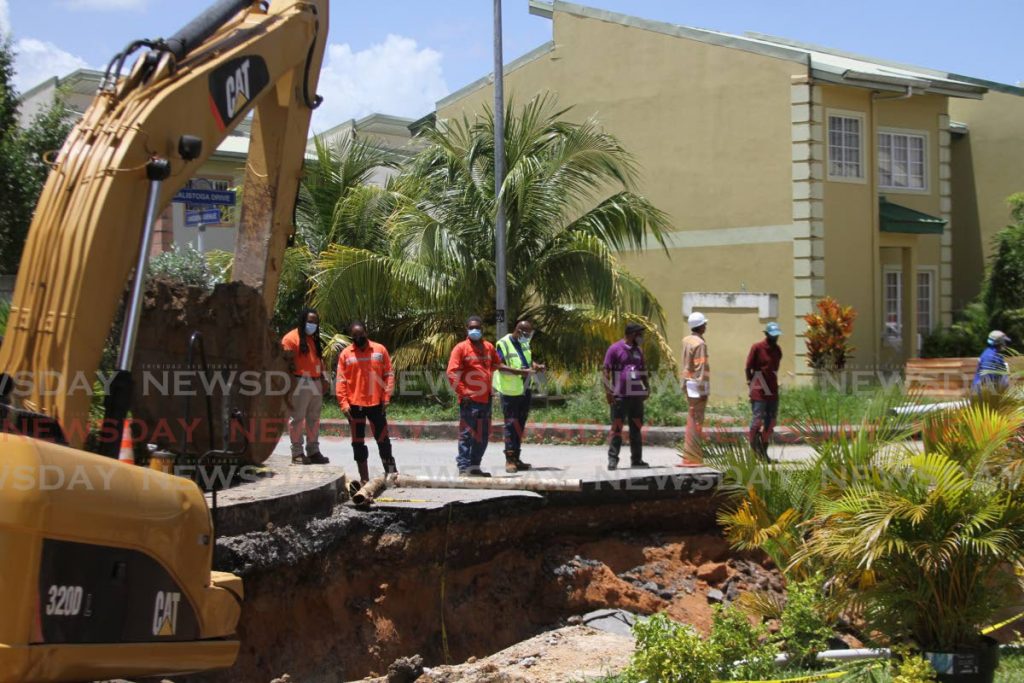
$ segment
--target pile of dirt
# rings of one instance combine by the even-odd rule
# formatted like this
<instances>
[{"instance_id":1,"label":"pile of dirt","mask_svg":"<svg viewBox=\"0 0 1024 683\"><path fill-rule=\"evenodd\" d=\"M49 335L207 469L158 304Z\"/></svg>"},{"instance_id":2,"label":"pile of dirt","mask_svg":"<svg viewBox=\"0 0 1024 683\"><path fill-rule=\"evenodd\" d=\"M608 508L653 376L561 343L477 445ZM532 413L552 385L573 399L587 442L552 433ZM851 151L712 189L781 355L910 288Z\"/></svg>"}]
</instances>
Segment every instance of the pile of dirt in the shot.
<instances>
[{"instance_id":1,"label":"pile of dirt","mask_svg":"<svg viewBox=\"0 0 1024 683\"><path fill-rule=\"evenodd\" d=\"M259 291L239 282L217 285L213 291L155 280L146 290L133 367L135 390L132 403L138 438L178 453L183 435L191 454L203 455L210 447L210 429L206 401L207 394L212 398L213 447L221 449L226 434L230 450L244 451L241 460L259 465L268 458L285 428L289 387L289 365L273 332ZM201 373L197 346L192 367L187 363L190 341L194 332L201 333L209 373Z\"/></svg>"},{"instance_id":2,"label":"pile of dirt","mask_svg":"<svg viewBox=\"0 0 1024 683\"><path fill-rule=\"evenodd\" d=\"M553 681L584 681L620 671L628 664L634 645L631 638L581 626L569 626L541 634L485 658L453 666L441 666L424 670L414 679L397 679L390 670L388 676L370 680L374 683L472 683L549 683Z\"/></svg>"}]
</instances>

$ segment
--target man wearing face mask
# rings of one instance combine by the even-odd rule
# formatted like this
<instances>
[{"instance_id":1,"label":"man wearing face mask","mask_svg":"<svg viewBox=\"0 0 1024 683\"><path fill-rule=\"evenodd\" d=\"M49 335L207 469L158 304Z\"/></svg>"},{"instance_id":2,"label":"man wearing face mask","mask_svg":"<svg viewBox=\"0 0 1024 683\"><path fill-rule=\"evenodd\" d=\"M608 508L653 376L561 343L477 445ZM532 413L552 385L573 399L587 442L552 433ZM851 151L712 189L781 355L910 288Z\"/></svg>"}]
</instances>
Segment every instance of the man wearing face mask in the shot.
<instances>
[{"instance_id":1,"label":"man wearing face mask","mask_svg":"<svg viewBox=\"0 0 1024 683\"><path fill-rule=\"evenodd\" d=\"M769 322L764 331L764 339L752 345L747 358L745 370L753 416L749 432L750 444L755 453L765 460L771 462L767 449L771 442L778 411L779 399L778 372L783 354L778 342L781 330L777 322Z\"/></svg>"},{"instance_id":2,"label":"man wearing face mask","mask_svg":"<svg viewBox=\"0 0 1024 683\"><path fill-rule=\"evenodd\" d=\"M339 405L349 422L351 433L353 451L361 482L365 484L369 480L368 463L368 449L365 443L366 423L370 423L372 436L376 442L383 467L387 474L398 473L388 432L386 410L394 390L394 377L391 360L387 350L383 345L369 340L364 323L356 321L350 325L349 332L352 343L345 348L339 356L337 372L336 393Z\"/></svg>"},{"instance_id":3,"label":"man wearing face mask","mask_svg":"<svg viewBox=\"0 0 1024 683\"><path fill-rule=\"evenodd\" d=\"M319 332L319 318L316 310L307 308L300 313L297 327L286 334L282 340L283 351L290 352L293 366L294 386L290 399L289 432L293 464L327 464L330 460L320 453L318 439L320 417L324 392L323 361L321 342ZM306 439L305 450L303 454L303 435Z\"/></svg>"},{"instance_id":4,"label":"man wearing face mask","mask_svg":"<svg viewBox=\"0 0 1024 683\"><path fill-rule=\"evenodd\" d=\"M481 469L481 462L488 443L491 424L491 397L493 372L500 370L513 370L502 363L493 345L483 339L482 318L474 315L466 320L467 338L453 348L447 368L447 378L459 401L460 411L460 430L457 461L460 476L487 477L492 476Z\"/></svg>"},{"instance_id":5,"label":"man wearing face mask","mask_svg":"<svg viewBox=\"0 0 1024 683\"><path fill-rule=\"evenodd\" d=\"M493 389L499 393L504 419L504 436L506 472L513 473L531 469L530 465L521 460L521 442L530 409L531 397L531 373L546 370L545 366L534 363L530 344L534 331L531 321L524 319L517 321L513 331L497 342L496 349L501 360L509 369L499 371L493 375Z\"/></svg>"},{"instance_id":6,"label":"man wearing face mask","mask_svg":"<svg viewBox=\"0 0 1024 683\"><path fill-rule=\"evenodd\" d=\"M644 418L644 403L649 394L649 382L642 349L644 327L638 323L628 323L625 328L624 338L608 347L604 361L604 385L612 421L607 466L609 471L617 469L622 441L623 422L628 424L631 465L634 469L651 467L642 460L642 430Z\"/></svg>"}]
</instances>

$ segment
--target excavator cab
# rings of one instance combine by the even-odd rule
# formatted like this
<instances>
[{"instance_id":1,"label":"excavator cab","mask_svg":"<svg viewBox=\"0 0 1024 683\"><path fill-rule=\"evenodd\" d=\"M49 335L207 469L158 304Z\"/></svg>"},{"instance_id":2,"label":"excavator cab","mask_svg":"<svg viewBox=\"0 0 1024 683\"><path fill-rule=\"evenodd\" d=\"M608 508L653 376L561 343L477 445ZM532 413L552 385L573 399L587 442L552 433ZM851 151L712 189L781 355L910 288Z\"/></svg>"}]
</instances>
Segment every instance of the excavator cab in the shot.
<instances>
[{"instance_id":1,"label":"excavator cab","mask_svg":"<svg viewBox=\"0 0 1024 683\"><path fill-rule=\"evenodd\" d=\"M238 123L254 112L234 276L262 293L266 308L273 307L284 249L293 230L292 215L327 34L328 0L221 0L168 39L135 41L113 59L94 101L56 156L33 218L19 270L0 357L0 573L0 682L73 681L192 673L231 666L240 647L235 633L244 594L240 578L211 570L216 535L204 495L193 481L81 450L88 430L90 395L59 390L67 382L96 373L115 317L123 301L124 321L117 363L102 427L119 437L132 394L132 362L152 233L156 217ZM15 405L10 405L9 378L34 378ZM128 58L141 51L131 70L124 70Z\"/></svg>"}]
</instances>

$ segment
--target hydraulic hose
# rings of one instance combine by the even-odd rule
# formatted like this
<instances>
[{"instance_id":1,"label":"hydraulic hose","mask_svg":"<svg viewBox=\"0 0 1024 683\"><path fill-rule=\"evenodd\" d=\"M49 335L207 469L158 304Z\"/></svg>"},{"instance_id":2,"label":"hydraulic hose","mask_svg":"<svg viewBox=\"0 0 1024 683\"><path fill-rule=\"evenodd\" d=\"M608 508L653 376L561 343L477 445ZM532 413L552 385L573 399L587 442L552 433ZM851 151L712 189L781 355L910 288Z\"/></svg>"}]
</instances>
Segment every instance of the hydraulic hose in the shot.
<instances>
[{"instance_id":1,"label":"hydraulic hose","mask_svg":"<svg viewBox=\"0 0 1024 683\"><path fill-rule=\"evenodd\" d=\"M198 16L169 38L164 40L164 44L178 61L182 60L189 52L202 43L238 13L254 4L254 0L219 0L218 2Z\"/></svg>"}]
</instances>

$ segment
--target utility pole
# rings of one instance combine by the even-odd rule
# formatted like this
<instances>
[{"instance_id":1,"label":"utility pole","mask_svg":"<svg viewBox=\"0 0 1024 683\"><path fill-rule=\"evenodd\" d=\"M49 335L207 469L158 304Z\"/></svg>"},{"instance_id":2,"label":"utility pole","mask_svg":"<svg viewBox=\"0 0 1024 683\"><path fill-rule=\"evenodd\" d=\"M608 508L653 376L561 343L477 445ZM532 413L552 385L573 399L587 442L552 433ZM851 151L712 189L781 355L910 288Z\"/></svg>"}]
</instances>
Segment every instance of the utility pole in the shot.
<instances>
[{"instance_id":1,"label":"utility pole","mask_svg":"<svg viewBox=\"0 0 1024 683\"><path fill-rule=\"evenodd\" d=\"M500 197L505 175L504 106L503 77L502 22L501 0L494 0L494 132L495 192L497 205L495 231L495 250L496 314L497 336L500 340L508 331L507 308L506 223L504 203Z\"/></svg>"}]
</instances>

